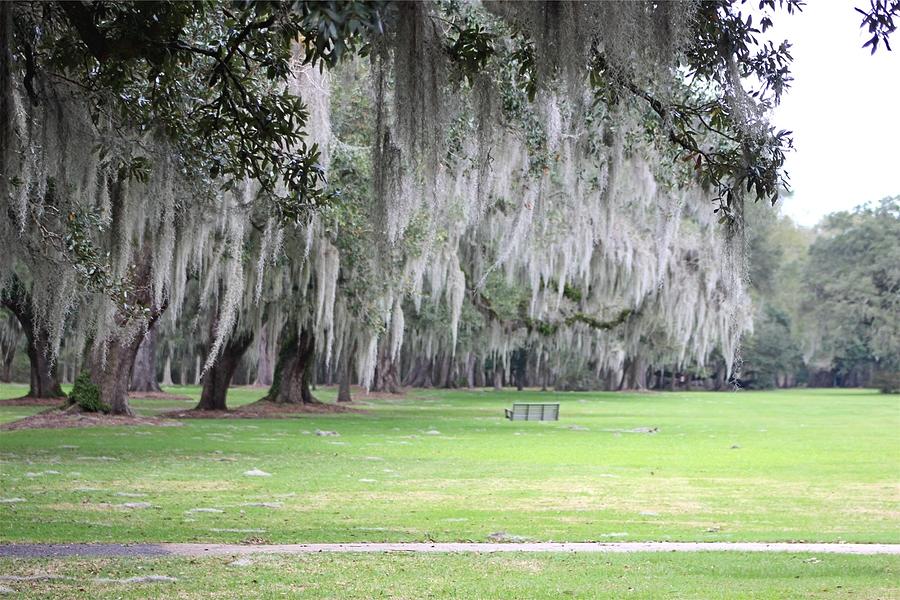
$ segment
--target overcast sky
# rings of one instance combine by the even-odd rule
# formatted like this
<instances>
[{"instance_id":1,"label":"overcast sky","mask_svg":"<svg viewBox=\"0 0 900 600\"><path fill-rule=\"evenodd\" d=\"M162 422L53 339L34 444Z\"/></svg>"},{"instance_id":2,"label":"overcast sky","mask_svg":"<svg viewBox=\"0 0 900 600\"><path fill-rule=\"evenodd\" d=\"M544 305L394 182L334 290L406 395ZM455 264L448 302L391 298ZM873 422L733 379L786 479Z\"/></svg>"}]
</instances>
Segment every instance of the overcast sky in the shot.
<instances>
[{"instance_id":1,"label":"overcast sky","mask_svg":"<svg viewBox=\"0 0 900 600\"><path fill-rule=\"evenodd\" d=\"M823 215L887 196L900 194L900 33L893 35L892 53L881 47L874 56L860 46L869 38L859 26L861 17L852 7L867 5L866 0L809 0L802 13L791 16L781 11L776 15L773 39L793 42L793 83L774 115L775 125L794 131L795 151L789 156L787 164L794 192L793 197L783 200L782 212L802 225L813 226Z\"/></svg>"}]
</instances>

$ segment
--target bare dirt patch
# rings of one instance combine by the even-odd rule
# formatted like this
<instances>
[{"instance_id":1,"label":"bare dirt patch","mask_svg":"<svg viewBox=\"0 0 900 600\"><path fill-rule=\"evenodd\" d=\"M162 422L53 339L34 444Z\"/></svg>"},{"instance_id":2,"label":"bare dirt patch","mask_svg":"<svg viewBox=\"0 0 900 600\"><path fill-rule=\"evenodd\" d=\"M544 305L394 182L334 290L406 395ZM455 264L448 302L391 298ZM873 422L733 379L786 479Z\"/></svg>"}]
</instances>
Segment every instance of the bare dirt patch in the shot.
<instances>
[{"instance_id":1,"label":"bare dirt patch","mask_svg":"<svg viewBox=\"0 0 900 600\"><path fill-rule=\"evenodd\" d=\"M28 417L0 425L0 430L49 429L124 426L182 426L180 422L174 420L155 417L123 416L106 415L97 413L69 412L69 410L51 409Z\"/></svg>"},{"instance_id":2,"label":"bare dirt patch","mask_svg":"<svg viewBox=\"0 0 900 600\"><path fill-rule=\"evenodd\" d=\"M0 400L0 406L37 406L58 407L64 405L67 401L67 397L41 398L25 396L17 398Z\"/></svg>"},{"instance_id":3,"label":"bare dirt patch","mask_svg":"<svg viewBox=\"0 0 900 600\"><path fill-rule=\"evenodd\" d=\"M351 413L364 414L364 410L341 404L322 403L302 404L280 404L263 400L233 409L227 410L198 410L194 409L169 411L161 415L165 417L178 419L195 418L244 418L248 419L267 418L287 418L299 414L322 414Z\"/></svg>"},{"instance_id":4,"label":"bare dirt patch","mask_svg":"<svg viewBox=\"0 0 900 600\"><path fill-rule=\"evenodd\" d=\"M132 399L169 400L190 401L193 399L183 395L167 393L168 392L129 392L128 397Z\"/></svg>"},{"instance_id":5,"label":"bare dirt patch","mask_svg":"<svg viewBox=\"0 0 900 600\"><path fill-rule=\"evenodd\" d=\"M403 388L398 392L368 391L359 386L351 386L351 397L355 400L388 399L401 399L406 398L407 388Z\"/></svg>"}]
</instances>

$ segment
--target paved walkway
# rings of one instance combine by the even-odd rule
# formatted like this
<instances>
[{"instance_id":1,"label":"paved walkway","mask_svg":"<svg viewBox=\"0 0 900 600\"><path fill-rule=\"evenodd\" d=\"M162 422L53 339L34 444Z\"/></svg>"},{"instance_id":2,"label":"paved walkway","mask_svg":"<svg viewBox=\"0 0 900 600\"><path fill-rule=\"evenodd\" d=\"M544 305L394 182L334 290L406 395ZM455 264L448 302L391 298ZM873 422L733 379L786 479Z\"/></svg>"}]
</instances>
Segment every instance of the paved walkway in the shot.
<instances>
[{"instance_id":1,"label":"paved walkway","mask_svg":"<svg viewBox=\"0 0 900 600\"><path fill-rule=\"evenodd\" d=\"M709 551L744 552L778 552L867 555L900 555L900 544L802 543L707 542L633 542L601 543L597 542L569 543L538 542L530 543L420 543L403 542L395 543L274 544L266 545L175 543L145 544L0 544L0 557L33 558L58 557L99 557L224 556L258 554L305 554L326 552L349 553L373 553L396 552L429 553L559 552L568 553L700 552Z\"/></svg>"}]
</instances>

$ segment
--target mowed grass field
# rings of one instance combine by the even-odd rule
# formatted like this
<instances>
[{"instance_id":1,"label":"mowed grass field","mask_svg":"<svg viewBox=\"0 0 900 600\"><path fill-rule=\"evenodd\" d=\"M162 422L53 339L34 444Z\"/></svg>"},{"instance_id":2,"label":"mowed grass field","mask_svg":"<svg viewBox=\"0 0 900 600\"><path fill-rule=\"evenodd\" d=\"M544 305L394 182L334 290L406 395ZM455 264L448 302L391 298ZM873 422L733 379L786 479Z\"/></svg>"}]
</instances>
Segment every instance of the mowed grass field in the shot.
<instances>
[{"instance_id":1,"label":"mowed grass field","mask_svg":"<svg viewBox=\"0 0 900 600\"><path fill-rule=\"evenodd\" d=\"M144 599L149 598L208 599L258 598L409 599L429 598L462 599L584 599L661 598L770 599L825 598L887 600L898 597L896 557L870 556L708 553L694 554L652 553L625 555L503 554L368 555L359 554L290 556L257 556L237 561L229 557L190 559L0 560L0 573L15 576L51 575L61 579L0 581L17 592L12 598ZM174 579L160 582L126 580L154 575Z\"/></svg>"},{"instance_id":2,"label":"mowed grass field","mask_svg":"<svg viewBox=\"0 0 900 600\"><path fill-rule=\"evenodd\" d=\"M208 541L213 542L487 541L492 534L538 541L749 541L900 542L900 396L855 390L713 393L564 393L414 390L404 396L378 399L357 395L359 414L308 415L266 420L228 419L184 419L182 426L0 431L0 542ZM560 401L560 422L508 422L502 409L515 401ZM134 405L144 414L191 406L191 401L137 400ZM228 398L232 406L256 400L263 391L237 388ZM40 409L28 407L0 407L5 421ZM23 394L23 388L0 388L6 398ZM169 390L196 397L198 388ZM320 398L333 398L334 390L318 390ZM246 476L255 469L270 476ZM316 436L317 429L340 435Z\"/></svg>"}]
</instances>

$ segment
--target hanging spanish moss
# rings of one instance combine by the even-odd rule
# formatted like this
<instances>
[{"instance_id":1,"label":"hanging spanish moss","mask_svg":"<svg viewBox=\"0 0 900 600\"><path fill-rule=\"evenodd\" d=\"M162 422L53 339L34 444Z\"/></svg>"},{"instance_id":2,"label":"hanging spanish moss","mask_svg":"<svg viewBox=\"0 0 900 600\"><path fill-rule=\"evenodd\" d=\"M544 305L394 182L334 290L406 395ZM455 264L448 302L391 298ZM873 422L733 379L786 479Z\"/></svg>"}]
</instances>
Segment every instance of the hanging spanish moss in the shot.
<instances>
[{"instance_id":1,"label":"hanging spanish moss","mask_svg":"<svg viewBox=\"0 0 900 600\"><path fill-rule=\"evenodd\" d=\"M57 354L69 313L79 307L73 338L92 344L95 363L103 365L111 348L137 340L159 319L170 334L183 327L200 341L167 347L184 373L200 353L203 373L213 368L234 336L246 340L265 327L266 343L243 344L249 360L278 353L287 341L317 356L326 373L350 363L365 388L421 358L448 378L459 362L487 361L508 377L526 348L543 369L557 374L576 361L604 376L621 376L635 363L702 367L711 355L721 355L731 373L742 335L750 326L738 197L734 209L738 225L730 234L711 211L716 190L708 190L685 161L673 161L666 139L666 118L651 125L645 104L600 96L588 76L591 63L601 56L609 80L639 82L663 99L675 93L680 78L679 59L698 7L695 2L571 2L391 3L385 33L372 39L368 57L350 59L331 70L307 62L297 44L285 88L305 106L305 145L316 145L331 205L286 223L262 181L189 174L183 157L152 130L131 131L119 122L91 114L82 92L65 82L38 76L33 83L41 102L31 102L18 77L3 77L1 141L3 177L0 190L11 216L0 224L0 274L27 278L33 310ZM450 42L469 18L492 33L490 47L475 70L450 56ZM725 82L731 109L751 132L765 121L732 67ZM87 254L98 266L92 273L81 272L71 253ZM136 286L142 291L138 303L120 293ZM4 76L13 67L4 54Z\"/></svg>"}]
</instances>

